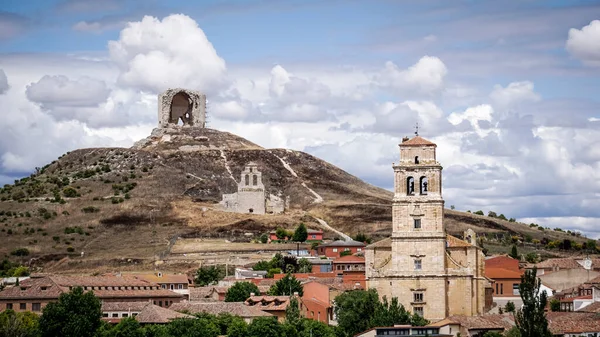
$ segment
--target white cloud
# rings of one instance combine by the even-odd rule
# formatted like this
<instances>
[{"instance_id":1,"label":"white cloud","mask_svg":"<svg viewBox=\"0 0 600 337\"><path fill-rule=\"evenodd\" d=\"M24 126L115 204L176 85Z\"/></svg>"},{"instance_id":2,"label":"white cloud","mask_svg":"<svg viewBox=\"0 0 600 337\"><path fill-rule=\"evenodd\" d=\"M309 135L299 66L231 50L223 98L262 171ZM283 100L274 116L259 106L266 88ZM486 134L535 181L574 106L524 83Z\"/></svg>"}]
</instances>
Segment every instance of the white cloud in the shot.
<instances>
[{"instance_id":1,"label":"white cloud","mask_svg":"<svg viewBox=\"0 0 600 337\"><path fill-rule=\"evenodd\" d=\"M533 102L538 101L542 98L534 90L534 84L529 81L523 81L519 82L513 82L505 87L498 85L494 86L494 90L490 93L490 97L498 106L506 108L508 107L512 107L517 104L523 102Z\"/></svg>"},{"instance_id":2,"label":"white cloud","mask_svg":"<svg viewBox=\"0 0 600 337\"><path fill-rule=\"evenodd\" d=\"M49 109L56 107L90 107L97 106L106 100L110 92L104 81L94 79L87 77L82 77L76 80L71 80L65 76L54 76L44 75L38 82L28 85L26 89L27 96L32 102L40 103L42 107Z\"/></svg>"},{"instance_id":3,"label":"white cloud","mask_svg":"<svg viewBox=\"0 0 600 337\"><path fill-rule=\"evenodd\" d=\"M572 28L569 30L568 37L566 44L566 48L570 54L579 59L586 64L596 66L600 66L600 20L593 20L589 25L585 26L581 29Z\"/></svg>"},{"instance_id":4,"label":"white cloud","mask_svg":"<svg viewBox=\"0 0 600 337\"><path fill-rule=\"evenodd\" d=\"M380 86L389 88L395 91L403 91L410 90L428 94L436 91L442 88L444 79L448 72L446 66L439 58L430 56L424 56L415 64L404 70L400 69L397 65L390 61L386 62L384 70L380 74L375 77L375 82Z\"/></svg>"},{"instance_id":5,"label":"white cloud","mask_svg":"<svg viewBox=\"0 0 600 337\"><path fill-rule=\"evenodd\" d=\"M146 16L139 22L131 22L121 31L119 40L109 42L109 51L111 60L117 64L121 70L118 83L122 85L135 88L156 94L170 87L184 87L201 91L214 95L224 88L226 81L226 63L217 53L213 46L194 20L185 15L176 14L165 17L162 21L154 17Z\"/></svg>"},{"instance_id":6,"label":"white cloud","mask_svg":"<svg viewBox=\"0 0 600 337\"><path fill-rule=\"evenodd\" d=\"M0 70L0 95L4 94L9 88L8 80L7 77L5 73L1 68Z\"/></svg>"}]
</instances>

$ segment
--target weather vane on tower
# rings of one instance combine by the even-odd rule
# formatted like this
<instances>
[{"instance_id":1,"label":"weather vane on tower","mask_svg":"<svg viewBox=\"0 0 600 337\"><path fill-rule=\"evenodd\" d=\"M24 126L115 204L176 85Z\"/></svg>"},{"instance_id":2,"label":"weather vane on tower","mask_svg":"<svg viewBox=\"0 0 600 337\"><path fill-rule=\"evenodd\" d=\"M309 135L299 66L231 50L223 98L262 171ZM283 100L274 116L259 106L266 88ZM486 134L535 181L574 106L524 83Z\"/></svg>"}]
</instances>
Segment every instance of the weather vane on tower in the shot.
<instances>
[{"instance_id":1,"label":"weather vane on tower","mask_svg":"<svg viewBox=\"0 0 600 337\"><path fill-rule=\"evenodd\" d=\"M416 122L415 131L415 136L418 136L419 126L418 121Z\"/></svg>"}]
</instances>

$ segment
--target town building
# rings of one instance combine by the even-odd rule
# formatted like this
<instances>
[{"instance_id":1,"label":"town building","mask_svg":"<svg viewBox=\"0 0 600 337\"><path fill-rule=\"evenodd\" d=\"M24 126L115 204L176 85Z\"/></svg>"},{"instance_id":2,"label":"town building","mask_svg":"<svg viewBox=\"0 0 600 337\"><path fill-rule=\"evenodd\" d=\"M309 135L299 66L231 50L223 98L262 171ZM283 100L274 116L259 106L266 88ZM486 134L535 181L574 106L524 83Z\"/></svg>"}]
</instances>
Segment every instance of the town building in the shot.
<instances>
[{"instance_id":1,"label":"town building","mask_svg":"<svg viewBox=\"0 0 600 337\"><path fill-rule=\"evenodd\" d=\"M316 255L321 256L332 258L336 258L341 256L342 252L350 252L346 254L354 254L363 252L366 245L364 243L352 240L350 241L337 240L332 242L322 244L316 247Z\"/></svg>"},{"instance_id":2,"label":"town building","mask_svg":"<svg viewBox=\"0 0 600 337\"><path fill-rule=\"evenodd\" d=\"M519 288L521 281L521 277L524 272L519 266L519 261L507 256L496 256L485 259L485 276L492 281L493 296L495 301L497 298L512 297L520 299Z\"/></svg>"},{"instance_id":3,"label":"town building","mask_svg":"<svg viewBox=\"0 0 600 337\"><path fill-rule=\"evenodd\" d=\"M572 288L600 276L600 259L594 259L581 257L579 258L551 258L535 264L537 271L537 275L541 280L543 284L557 291ZM533 268L533 266L528 266L527 269Z\"/></svg>"},{"instance_id":4,"label":"town building","mask_svg":"<svg viewBox=\"0 0 600 337\"><path fill-rule=\"evenodd\" d=\"M360 333L355 335L354 337L386 337L391 335L412 336L420 336L443 337L452 337L452 335L446 334L441 334L439 327L424 326L398 325L391 327L376 327Z\"/></svg>"},{"instance_id":5,"label":"town building","mask_svg":"<svg viewBox=\"0 0 600 337\"><path fill-rule=\"evenodd\" d=\"M323 240L323 231L321 230L307 229L308 236L306 241L309 242L313 242L317 241L319 242ZM270 231L269 234L269 240L270 242L277 241L287 241L291 238L289 238L287 236L280 240L277 236L276 231Z\"/></svg>"},{"instance_id":6,"label":"town building","mask_svg":"<svg viewBox=\"0 0 600 337\"><path fill-rule=\"evenodd\" d=\"M115 324L124 318L133 317L141 324L166 324L174 319L181 318L195 318L195 317L181 313L155 305L149 302L103 302L101 307L102 313L102 319L107 322Z\"/></svg>"},{"instance_id":7,"label":"town building","mask_svg":"<svg viewBox=\"0 0 600 337\"><path fill-rule=\"evenodd\" d=\"M333 260L333 271L340 274L344 272L353 271L358 271L364 274L365 268L365 261L364 257L360 256L350 255L345 255L347 256L340 257Z\"/></svg>"},{"instance_id":8,"label":"town building","mask_svg":"<svg viewBox=\"0 0 600 337\"><path fill-rule=\"evenodd\" d=\"M187 275L183 274L166 274L161 272L157 272L152 274L134 274L134 276L140 279L151 283L155 283L159 285L161 289L166 289L183 295L185 299L189 299L189 285L193 282Z\"/></svg>"},{"instance_id":9,"label":"town building","mask_svg":"<svg viewBox=\"0 0 600 337\"><path fill-rule=\"evenodd\" d=\"M183 295L161 288L158 284L153 283L130 276L65 276L51 275L49 276L33 276L16 286L7 288L0 292L0 310L11 309L17 311L25 311L40 312L48 303L57 301L61 294L68 292L77 287L81 287L85 292L92 291L103 302L149 302L162 307L167 307L182 300Z\"/></svg>"},{"instance_id":10,"label":"town building","mask_svg":"<svg viewBox=\"0 0 600 337\"><path fill-rule=\"evenodd\" d=\"M284 212L286 203L283 197L270 194L267 199L264 185L262 179L262 173L258 168L258 164L249 161L241 173L236 193L222 195L221 207L226 211L241 213L256 214L263 214L267 213L278 214Z\"/></svg>"},{"instance_id":11,"label":"town building","mask_svg":"<svg viewBox=\"0 0 600 337\"><path fill-rule=\"evenodd\" d=\"M369 245L365 250L367 287L376 289L381 297L396 297L405 308L430 320L442 319L451 315L479 315L485 312L485 294L489 283L484 274L484 256L480 248L476 246L476 234L471 230L465 232L466 242L446 234L443 220L444 208L444 201L442 197L442 167L436 159L436 144L417 136L411 139L404 138L400 146L400 163L394 166L394 196L392 210L392 237Z\"/></svg>"},{"instance_id":12,"label":"town building","mask_svg":"<svg viewBox=\"0 0 600 337\"><path fill-rule=\"evenodd\" d=\"M263 311L271 314L277 317L278 321L283 322L286 316L286 310L290 303L290 296L282 296L254 295L254 294L245 301L245 305L259 309Z\"/></svg>"}]
</instances>

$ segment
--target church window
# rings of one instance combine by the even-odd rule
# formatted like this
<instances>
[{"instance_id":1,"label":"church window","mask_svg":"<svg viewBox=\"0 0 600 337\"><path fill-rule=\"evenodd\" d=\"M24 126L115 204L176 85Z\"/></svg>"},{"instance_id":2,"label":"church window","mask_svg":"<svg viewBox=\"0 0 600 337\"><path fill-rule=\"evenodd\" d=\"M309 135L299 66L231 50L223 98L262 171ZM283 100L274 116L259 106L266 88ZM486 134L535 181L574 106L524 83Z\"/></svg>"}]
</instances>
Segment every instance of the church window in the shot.
<instances>
[{"instance_id":1,"label":"church window","mask_svg":"<svg viewBox=\"0 0 600 337\"><path fill-rule=\"evenodd\" d=\"M414 193L414 178L412 176L407 178L407 195L413 195Z\"/></svg>"},{"instance_id":2,"label":"church window","mask_svg":"<svg viewBox=\"0 0 600 337\"><path fill-rule=\"evenodd\" d=\"M423 302L423 293L414 293L413 295L413 299L414 301L412 302L421 303Z\"/></svg>"},{"instance_id":3,"label":"church window","mask_svg":"<svg viewBox=\"0 0 600 337\"><path fill-rule=\"evenodd\" d=\"M256 186L257 184L257 176L255 175L253 175L253 185Z\"/></svg>"},{"instance_id":4,"label":"church window","mask_svg":"<svg viewBox=\"0 0 600 337\"><path fill-rule=\"evenodd\" d=\"M249 184L249 175L245 175L245 185L248 186Z\"/></svg>"},{"instance_id":5,"label":"church window","mask_svg":"<svg viewBox=\"0 0 600 337\"><path fill-rule=\"evenodd\" d=\"M417 156L415 156L415 164L419 164L419 157Z\"/></svg>"},{"instance_id":6,"label":"church window","mask_svg":"<svg viewBox=\"0 0 600 337\"><path fill-rule=\"evenodd\" d=\"M414 219L414 229L421 229L421 219Z\"/></svg>"},{"instance_id":7,"label":"church window","mask_svg":"<svg viewBox=\"0 0 600 337\"><path fill-rule=\"evenodd\" d=\"M500 287L500 294L503 294L503 285L501 282Z\"/></svg>"},{"instance_id":8,"label":"church window","mask_svg":"<svg viewBox=\"0 0 600 337\"><path fill-rule=\"evenodd\" d=\"M519 288L519 284L513 284L513 295L520 295Z\"/></svg>"},{"instance_id":9,"label":"church window","mask_svg":"<svg viewBox=\"0 0 600 337\"><path fill-rule=\"evenodd\" d=\"M422 263L421 259L415 259L414 262L414 270L421 270L422 268Z\"/></svg>"},{"instance_id":10,"label":"church window","mask_svg":"<svg viewBox=\"0 0 600 337\"><path fill-rule=\"evenodd\" d=\"M428 191L428 178L424 176L423 175L420 179L420 194L422 195L426 195Z\"/></svg>"},{"instance_id":11,"label":"church window","mask_svg":"<svg viewBox=\"0 0 600 337\"><path fill-rule=\"evenodd\" d=\"M424 308L422 307L414 307L414 313L422 317L424 316Z\"/></svg>"}]
</instances>

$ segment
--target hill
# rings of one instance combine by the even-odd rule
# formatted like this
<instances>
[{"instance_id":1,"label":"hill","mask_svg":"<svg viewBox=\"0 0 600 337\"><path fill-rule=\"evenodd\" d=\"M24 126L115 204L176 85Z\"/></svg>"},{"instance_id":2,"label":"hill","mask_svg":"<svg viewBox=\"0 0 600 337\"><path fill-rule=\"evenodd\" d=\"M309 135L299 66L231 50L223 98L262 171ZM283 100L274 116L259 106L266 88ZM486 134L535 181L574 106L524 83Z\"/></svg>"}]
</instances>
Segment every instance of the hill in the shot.
<instances>
[{"instance_id":1,"label":"hill","mask_svg":"<svg viewBox=\"0 0 600 337\"><path fill-rule=\"evenodd\" d=\"M198 261L214 263L231 258L231 252L243 252L234 263L242 264L252 258L258 248L244 243L280 226L290 229L302 221L310 228L323 228L329 238L337 237L336 229L348 234L365 233L377 239L391 234L391 192L366 183L335 166L306 153L284 149L267 149L230 133L209 129L186 127L174 127L169 129L155 129L149 137L138 142L131 148L104 148L82 149L67 153L30 176L0 189L0 237L3 243L0 252L3 256L22 255L19 259L43 270L57 271L78 269L85 271L146 268L165 261L171 266L197 266ZM222 194L237 192L237 182L244 167L250 161L259 164L267 194L289 196L289 210L279 215L236 214L222 211L218 205ZM573 237L561 232L542 232L526 225L448 210L445 215L447 231L460 236L468 226L479 232L505 237L530 235L540 239L561 240ZM30 254L17 253L18 248L25 248ZM273 249L274 245L264 246L261 250ZM334 230L318 220L323 218ZM291 247L280 245L277 249L284 250Z\"/></svg>"}]
</instances>

